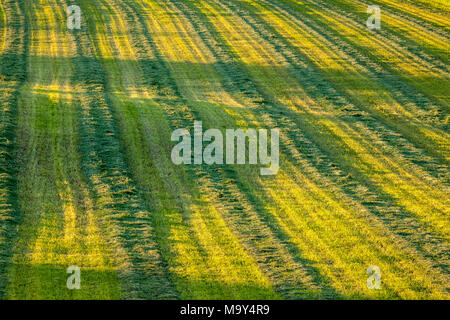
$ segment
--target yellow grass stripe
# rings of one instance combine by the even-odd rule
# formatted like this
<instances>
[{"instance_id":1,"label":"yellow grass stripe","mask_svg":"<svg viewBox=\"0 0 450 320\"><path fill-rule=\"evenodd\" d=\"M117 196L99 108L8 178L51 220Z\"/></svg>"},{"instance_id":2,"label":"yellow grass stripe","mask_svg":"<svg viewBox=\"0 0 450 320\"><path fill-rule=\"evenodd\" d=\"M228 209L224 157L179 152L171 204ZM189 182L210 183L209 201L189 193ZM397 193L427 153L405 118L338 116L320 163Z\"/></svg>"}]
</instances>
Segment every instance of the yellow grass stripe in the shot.
<instances>
[{"instance_id":1,"label":"yellow grass stripe","mask_svg":"<svg viewBox=\"0 0 450 320\"><path fill-rule=\"evenodd\" d=\"M421 10L428 11L428 9L436 9L441 10L447 13L450 9L450 5L448 1L446 0L406 0L409 2L407 3L417 4L421 4L420 9Z\"/></svg>"},{"instance_id":2,"label":"yellow grass stripe","mask_svg":"<svg viewBox=\"0 0 450 320\"><path fill-rule=\"evenodd\" d=\"M293 240L301 249L305 258L315 262L314 266L331 279L333 284L338 291L351 298L363 297L380 298L389 296L405 299L418 298L425 295L429 297L442 298L446 296L442 288L449 278L429 268L427 261L413 253L411 249L400 244L399 239L391 235L375 220L361 212L354 207L350 208L338 203L333 197L328 190L321 190L305 177L298 176L303 187L301 190L289 184L283 175L278 175L272 187L268 187L267 191L272 198L276 200L276 205L271 206L270 212L278 219L280 224L291 236ZM365 266L375 264L383 270L383 290L379 292L368 290L365 285ZM412 282L422 289L412 289Z\"/></svg>"}]
</instances>

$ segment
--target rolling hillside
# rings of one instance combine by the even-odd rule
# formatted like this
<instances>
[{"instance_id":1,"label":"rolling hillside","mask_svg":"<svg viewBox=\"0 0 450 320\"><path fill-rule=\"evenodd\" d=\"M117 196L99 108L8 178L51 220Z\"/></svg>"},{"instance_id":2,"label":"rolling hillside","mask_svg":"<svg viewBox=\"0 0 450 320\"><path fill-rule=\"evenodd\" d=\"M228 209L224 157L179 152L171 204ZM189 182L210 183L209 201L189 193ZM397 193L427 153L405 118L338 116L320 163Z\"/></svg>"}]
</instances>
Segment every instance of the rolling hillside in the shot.
<instances>
[{"instance_id":1,"label":"rolling hillside","mask_svg":"<svg viewBox=\"0 0 450 320\"><path fill-rule=\"evenodd\" d=\"M0 299L450 299L450 6L448 1L371 0L0 0ZM256 165L175 165L171 159L173 130L184 128L192 129L195 121L202 121L203 129L280 129L280 169L275 176L262 176ZM75 4L81 8L81 30L67 28L67 7ZM369 30L366 24L370 4L381 7L381 30ZM367 267L375 265L381 269L381 289L372 291L367 285ZM67 289L68 267L76 264L81 270L81 290Z\"/></svg>"}]
</instances>

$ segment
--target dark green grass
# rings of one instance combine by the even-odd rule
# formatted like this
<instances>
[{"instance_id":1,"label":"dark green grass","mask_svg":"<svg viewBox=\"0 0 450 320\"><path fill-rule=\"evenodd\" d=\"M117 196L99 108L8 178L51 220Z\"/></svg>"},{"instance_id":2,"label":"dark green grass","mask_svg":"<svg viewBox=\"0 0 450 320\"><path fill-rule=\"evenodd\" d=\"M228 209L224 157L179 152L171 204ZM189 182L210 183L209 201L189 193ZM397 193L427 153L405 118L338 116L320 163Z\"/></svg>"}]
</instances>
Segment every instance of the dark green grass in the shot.
<instances>
[{"instance_id":1,"label":"dark green grass","mask_svg":"<svg viewBox=\"0 0 450 320\"><path fill-rule=\"evenodd\" d=\"M0 182L0 299L4 296L7 283L6 271L11 262L12 250L17 234L17 226L21 220L21 216L17 200L17 173L20 160L16 158L16 152L15 147L19 92L27 78L27 59L29 44L29 25L27 17L24 13L23 2L12 0L5 0L3 6L8 20L8 25L1 28L8 28L5 50L0 57Z\"/></svg>"}]
</instances>

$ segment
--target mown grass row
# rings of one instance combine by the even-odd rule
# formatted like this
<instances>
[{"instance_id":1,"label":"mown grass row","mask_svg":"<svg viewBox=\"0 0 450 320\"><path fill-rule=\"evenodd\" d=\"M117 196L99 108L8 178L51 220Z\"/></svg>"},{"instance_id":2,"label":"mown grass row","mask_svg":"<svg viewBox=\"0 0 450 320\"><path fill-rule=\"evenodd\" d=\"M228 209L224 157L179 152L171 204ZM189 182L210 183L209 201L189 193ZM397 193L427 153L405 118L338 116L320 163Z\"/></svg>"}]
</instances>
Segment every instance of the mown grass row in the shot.
<instances>
[{"instance_id":1,"label":"mown grass row","mask_svg":"<svg viewBox=\"0 0 450 320\"><path fill-rule=\"evenodd\" d=\"M255 183L254 181L250 179L251 182L249 182L249 185L251 185ZM241 182L246 179L242 179L242 176L241 178L240 176L241 179L238 180ZM261 197L261 194L258 195ZM255 188L251 188L249 189L253 189ZM257 181L256 184L258 184ZM262 198L264 198L263 195ZM184 9L183 12L185 11ZM256 198L258 198L257 196ZM262 206L258 206L260 207ZM260 209L262 208L258 208ZM304 259L303 261L305 261ZM267 126L267 123L266 124Z\"/></svg>"},{"instance_id":2,"label":"mown grass row","mask_svg":"<svg viewBox=\"0 0 450 320\"><path fill-rule=\"evenodd\" d=\"M375 122L370 120L370 118L365 117L364 114L360 114L357 119L363 120L362 124L367 125L365 124L370 124L369 128L373 128L374 123L376 131L382 131L380 132L375 132L376 134L369 137L369 140L374 139L378 140L378 138L382 138L385 142L391 145L395 145L395 149L391 149L388 154L390 155L395 152L399 149L405 149L403 145L404 145L404 139L400 137L397 133L393 132L389 133L386 129L379 125ZM430 159L419 150L414 147L407 152L408 159L416 159L419 163L421 167L428 161L424 159ZM445 166L439 165L436 171L442 173L438 174L441 181L444 185L447 180L446 176L448 176L446 172ZM429 168L428 172L432 172L436 167L436 163L434 159L431 163L435 163L431 167L425 166ZM423 173L419 171L418 175L421 179L424 178ZM398 157L396 161L405 165L401 158L399 160ZM304 83L309 80L305 79L300 80ZM413 153L414 157L411 157L411 150ZM321 85L321 90L323 90L323 85ZM300 72L297 69L296 72ZM369 131L366 128L365 131ZM384 130L387 133L383 133ZM380 135L381 132L384 135ZM383 146L384 149L387 146ZM359 125L361 127L361 122ZM302 19L303 21L306 19ZM357 129L358 131L361 129ZM437 250L442 251L443 250Z\"/></svg>"},{"instance_id":3,"label":"mown grass row","mask_svg":"<svg viewBox=\"0 0 450 320\"><path fill-rule=\"evenodd\" d=\"M303 62L308 60L307 56L295 51L287 42L273 36L274 30L260 24L248 17L242 18L253 27L261 36L269 38L276 49L281 52L283 56L290 65L289 70L292 75L301 81L302 85L311 97L323 103L332 103L336 113L339 113L340 118L348 122L353 122L358 121L370 127L375 127L375 131L379 134L383 133L380 138L392 145L406 158L426 170L428 174L437 176L441 179L446 179L447 172L446 167L409 142L394 131L379 121L373 118L363 110L352 103L348 98L337 92L336 88L320 74L320 70L313 68L310 64L308 65ZM371 78L375 79L380 78L380 82L386 82L393 75L382 71L380 67L376 68L377 73L371 74ZM373 63L367 59L358 59L357 62L365 67L373 67ZM402 92L405 96L410 95L410 88L404 88L408 92ZM412 102L405 97L401 101L405 103ZM339 42L339 39L332 39L333 42ZM357 51L350 48L351 53ZM396 87L392 82L391 88ZM356 58L361 57L358 52ZM422 99L418 95L417 99Z\"/></svg>"},{"instance_id":4,"label":"mown grass row","mask_svg":"<svg viewBox=\"0 0 450 320\"><path fill-rule=\"evenodd\" d=\"M42 7L35 3L29 4L27 15L33 17L34 45L31 49L30 67L35 75L22 92L22 116L19 121L19 131L21 135L21 150L20 157L24 159L20 189L25 218L21 228L21 237L16 247L15 264L10 272L11 283L7 293L7 298L72 299L93 299L136 298L158 299L176 297L155 243L150 220L150 212L145 208L128 176L113 117L105 98L105 80L101 64L96 58L89 32L68 31L66 27L65 10L67 4L53 2L46 7ZM81 267L81 290L70 291L66 286L66 269L70 264ZM51 44L46 52L45 44Z\"/></svg>"},{"instance_id":5,"label":"mown grass row","mask_svg":"<svg viewBox=\"0 0 450 320\"><path fill-rule=\"evenodd\" d=\"M302 21L277 5L264 2L260 4L245 2L238 2L242 5L247 4L248 12L266 10L267 14L261 22L270 26L280 35L288 38L288 43L297 51L302 52L321 73L343 93L347 95L353 103L359 105L373 116L387 125L394 128L411 141L442 161L448 162L448 153L447 134L442 130L416 123L414 116L407 108L399 103L388 90L374 81L366 69L357 64L354 60L333 43L325 38L328 32L321 34L310 26L309 20ZM441 94L437 90L435 96L445 103L445 87L439 86ZM301 19L307 19L304 15Z\"/></svg>"},{"instance_id":6,"label":"mown grass row","mask_svg":"<svg viewBox=\"0 0 450 320\"><path fill-rule=\"evenodd\" d=\"M427 173L440 179L446 181L448 176L446 166L429 156L424 151L412 144L401 136L398 132L393 131L381 122L374 119L366 112L352 103L345 95L338 93L335 87L320 74L320 71L303 62L309 58L294 49L287 42L273 36L274 30L259 24L247 16L242 17L248 23L264 37L268 38L277 50L281 52L283 56L290 65L289 72L300 81L305 89L313 98L321 103L331 103L335 106L334 111L339 113L340 118L348 122L357 122L362 123L376 131L379 138L396 148L388 152L400 152L403 157L425 169ZM363 60L357 60L359 64L363 63L364 67L372 65L365 59ZM372 78L376 78L380 76L381 68L377 68L377 73L374 73ZM385 77L393 77L387 73L380 81L385 81ZM401 102L410 102L407 99ZM332 40L339 42L339 39Z\"/></svg>"},{"instance_id":7,"label":"mown grass row","mask_svg":"<svg viewBox=\"0 0 450 320\"><path fill-rule=\"evenodd\" d=\"M388 131L383 134L383 139L391 145L395 145L395 149L389 152L394 152L397 150L401 151L404 156L410 161L412 160L422 168L426 168L427 172L435 176L439 177L442 182L448 181L448 174L446 168L445 162L442 164L435 160L430 158L427 154L419 150L413 146L404 143L404 139L400 137L396 137L397 133ZM370 124L371 127L373 127L373 121L368 122L366 118L362 118L365 124ZM325 30L321 30L321 35L327 34ZM384 129L378 125L377 132ZM419 171L418 175L422 177L423 176ZM446 113L443 111L444 118ZM335 39L335 43L336 42L340 41ZM302 22L306 20L302 18ZM334 47L334 51L338 50ZM435 183L433 181L433 186Z\"/></svg>"},{"instance_id":8,"label":"mown grass row","mask_svg":"<svg viewBox=\"0 0 450 320\"><path fill-rule=\"evenodd\" d=\"M216 186L219 190L222 189L221 184L233 182L237 184L233 188L243 195L237 198L247 198L251 206L251 210L256 210L257 217L270 227L270 228L279 241L286 244L289 249L290 255L294 255L294 259L299 261L307 270L309 280L305 281L311 293L318 290L313 287L319 288L322 287L323 293L317 293L327 295L333 291L328 288L324 287L317 282L319 276L313 267L309 266L309 262L301 257L298 251L287 239L286 235L279 227L273 216L268 213L265 209L265 204L266 200L261 195L261 184L258 177L242 170L238 166L230 170L224 170L228 177L224 182L216 181ZM230 60L222 60L227 58L223 55L216 61L228 61L221 67L233 69L232 76L228 75L227 80L220 80L229 83L224 84L229 92L236 96L235 99L239 99L245 109L232 109L228 108L227 112L235 119L235 126L241 126L246 127L250 126L263 127L275 127L275 123L268 117L263 119L255 116L255 111L258 106L254 105L249 105L248 99L236 94L236 87L232 88L229 85L236 80L240 83L245 82L247 76L235 73L237 70L230 64ZM291 284L294 288L291 287L291 291L284 289L290 287L289 282L282 282L276 276L278 269L263 267L270 276L274 279L274 283L289 296L299 295L301 297L309 297L301 290L295 294L295 285ZM223 202L228 201L228 206L242 215L247 212L238 205L237 208L234 202L243 203L242 200L237 201L232 198L228 200L229 196L234 194L227 191L228 197L224 197ZM246 228L251 230L255 222L242 220L239 224L230 224L240 232ZM244 243L249 242L248 236L240 236ZM220 73L220 62L219 62L213 64ZM247 89L252 90L249 85L241 87L244 91ZM262 101L257 97L253 96L249 98L257 101ZM214 44L214 39L210 39L209 45ZM179 12L184 12L188 9L184 8ZM217 123L224 122L225 120L217 121ZM227 212L224 212L224 216L227 217ZM326 281L321 282L326 286ZM193 21L192 16L188 20ZM223 72L219 75L223 78ZM253 251L257 256L258 252ZM285 256L279 258L286 259ZM208 38L205 34L203 37ZM217 51L212 54L216 55ZM256 214L250 212L254 216ZM234 221L238 220L234 217ZM245 225L249 222L249 226Z\"/></svg>"},{"instance_id":9,"label":"mown grass row","mask_svg":"<svg viewBox=\"0 0 450 320\"><path fill-rule=\"evenodd\" d=\"M382 14L382 30L387 30L380 32L385 36L394 39L400 44L408 44L405 48L415 55L424 52L431 55L431 59L435 61L441 61L448 64L448 45L446 45L446 40L449 36L448 30L448 21L432 25L413 14L398 10L392 11L391 8L384 3L379 3ZM370 5L376 4L375 3L364 1L355 1L339 0L332 4L337 10L343 9L346 16L364 23L368 16L366 9ZM426 9L420 9L421 17L431 17L434 15L429 13ZM401 41L403 38L406 42Z\"/></svg>"},{"instance_id":10,"label":"mown grass row","mask_svg":"<svg viewBox=\"0 0 450 320\"><path fill-rule=\"evenodd\" d=\"M15 154L15 147L19 92L27 77L27 67L26 62L29 43L29 31L28 20L22 4L16 1L1 1L0 6L2 21L1 26L2 40L0 56L0 179L0 299L5 296L5 288L8 282L7 271L11 263L12 248L16 240L17 234L17 224L22 220L17 200L17 164Z\"/></svg>"},{"instance_id":11,"label":"mown grass row","mask_svg":"<svg viewBox=\"0 0 450 320\"><path fill-rule=\"evenodd\" d=\"M154 6L153 8L152 6L153 12L155 10ZM182 78L181 81L182 81L186 80ZM185 85L184 86L189 88L189 86ZM180 68L181 68L181 67L180 66Z\"/></svg>"},{"instance_id":12,"label":"mown grass row","mask_svg":"<svg viewBox=\"0 0 450 320\"><path fill-rule=\"evenodd\" d=\"M7 24L5 9L3 2L0 2L0 26L3 33L2 35L1 42L1 48L0 53L3 53L4 50L6 45L7 35L8 31Z\"/></svg>"},{"instance_id":13,"label":"mown grass row","mask_svg":"<svg viewBox=\"0 0 450 320\"><path fill-rule=\"evenodd\" d=\"M300 10L298 5L292 5L293 8L297 8L301 13L300 20L305 21L304 16L307 15L313 26L318 24L320 26L316 30L323 35L328 35L327 38L330 42L339 44L339 50L343 51L352 58L354 62L364 67L369 74L370 78L375 80L393 95L396 101L407 108L414 116L414 118L422 123L433 126L444 132L448 130L446 107L438 105L425 96L415 88L410 86L395 74L396 70L395 66L391 67L392 61L388 64L384 63L377 55L373 55L370 50L366 50L360 46L361 41L354 41L351 36L342 31L337 30L330 35L330 30L334 30L335 26L341 24L342 18L349 14L347 11L339 10L333 5L320 3L321 14L325 13L328 16L333 16L338 13L341 18L339 22L334 20L332 24L327 20L322 20L319 14L315 11ZM387 136L385 140L395 145L396 150L400 151L408 160L413 162L426 170L431 175L436 176L445 181L448 181L448 175L447 166L437 159L433 159L423 150L418 149L410 143L406 142L402 142L400 137L395 138ZM351 19L347 20L357 30L362 30L358 26L358 22ZM391 33L390 31L383 35L384 40L388 45L391 41L385 38ZM369 34L366 42L371 42L372 40ZM416 60L421 61L419 57L415 57ZM402 48L409 47L406 45L402 45ZM399 51L397 54L402 55ZM425 61L421 62L426 65Z\"/></svg>"},{"instance_id":14,"label":"mown grass row","mask_svg":"<svg viewBox=\"0 0 450 320\"><path fill-rule=\"evenodd\" d=\"M417 5L418 10L425 10L425 11L429 10L435 12L445 12L449 10L449 5L447 1L445 0L419 0L415 1L411 0L407 0L407 2L413 4Z\"/></svg>"},{"instance_id":15,"label":"mown grass row","mask_svg":"<svg viewBox=\"0 0 450 320\"><path fill-rule=\"evenodd\" d=\"M339 295L328 286L326 281L306 259L302 259L302 255L289 239L288 235L284 232L272 215L266 209L266 200L262 192L259 177L237 167L232 170L223 170L225 180L215 179L216 187L219 191L224 188L226 192L222 200L235 214L229 216L226 211L222 214L236 230L241 233L242 243L254 243L260 247L258 251L253 250L252 254L264 259L261 263L262 267L272 280L276 288L284 293L284 297L297 297L305 298L317 295L324 297L338 297ZM283 151L282 162L286 161L285 156L291 152L293 144L291 130L297 130L287 121L286 117L268 113L263 107L265 98L261 96L249 78L223 47L220 35L211 32L210 26L201 15L184 2L176 1L169 3L177 6L179 15L184 15L214 56L217 62L213 63L216 72L220 75L224 88L244 106L245 110L233 110L229 113L235 120L235 126L277 127L290 128L288 135L283 129L281 147ZM292 271L286 272L283 260L290 259L290 255L301 263L308 276L303 276L307 292L298 289L303 287L291 279ZM277 239L259 243L262 238L252 239L256 231L261 229L261 223L265 224ZM284 246L289 249L289 255L283 255L278 255L276 266L273 256L274 250L279 250ZM295 265L288 264L290 269ZM225 189L236 190L231 192ZM271 265L267 266L269 260ZM268 239L267 235L262 235ZM250 118L252 122L248 123ZM280 242L281 246L276 242Z\"/></svg>"},{"instance_id":16,"label":"mown grass row","mask_svg":"<svg viewBox=\"0 0 450 320\"><path fill-rule=\"evenodd\" d=\"M430 25L434 27L432 32L436 32L439 34L448 34L449 29L448 16L449 4L444 1L403 1L379 0L372 2L388 10L388 12L396 17L400 17L405 19L407 23L416 23L430 29ZM423 24L424 21L428 24Z\"/></svg>"}]
</instances>

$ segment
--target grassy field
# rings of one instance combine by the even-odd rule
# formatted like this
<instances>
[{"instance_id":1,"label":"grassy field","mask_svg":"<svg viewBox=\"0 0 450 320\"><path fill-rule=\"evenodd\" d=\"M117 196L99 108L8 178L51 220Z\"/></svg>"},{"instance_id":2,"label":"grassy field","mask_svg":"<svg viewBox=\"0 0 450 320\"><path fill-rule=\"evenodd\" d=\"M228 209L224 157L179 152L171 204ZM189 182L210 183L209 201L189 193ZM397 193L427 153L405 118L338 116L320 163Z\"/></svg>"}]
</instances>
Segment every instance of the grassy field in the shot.
<instances>
[{"instance_id":1,"label":"grassy field","mask_svg":"<svg viewBox=\"0 0 450 320\"><path fill-rule=\"evenodd\" d=\"M450 6L448 1L419 0L258 0L0 0L0 299L450 299ZM174 165L171 159L173 130L192 127L196 119L202 121L204 129L265 128L280 129L280 168L276 176L261 176L256 165ZM66 8L76 3L82 10L81 30L68 30ZM366 25L368 5L380 5L382 30L369 30ZM68 267L74 265L81 268L81 290L67 289ZM381 289L368 289L366 268L374 265L381 269Z\"/></svg>"}]
</instances>

